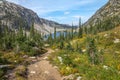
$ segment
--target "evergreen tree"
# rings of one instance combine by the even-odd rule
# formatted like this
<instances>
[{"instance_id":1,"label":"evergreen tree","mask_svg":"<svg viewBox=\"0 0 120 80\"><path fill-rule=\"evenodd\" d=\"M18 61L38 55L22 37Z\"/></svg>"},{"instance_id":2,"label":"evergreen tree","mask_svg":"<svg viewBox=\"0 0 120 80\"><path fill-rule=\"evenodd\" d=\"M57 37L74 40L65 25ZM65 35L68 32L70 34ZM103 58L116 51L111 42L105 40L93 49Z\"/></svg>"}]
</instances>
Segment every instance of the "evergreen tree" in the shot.
<instances>
[{"instance_id":1,"label":"evergreen tree","mask_svg":"<svg viewBox=\"0 0 120 80\"><path fill-rule=\"evenodd\" d=\"M50 33L48 37L48 40L47 40L50 45L54 44L53 43L52 40L53 42L52 33Z\"/></svg>"},{"instance_id":2,"label":"evergreen tree","mask_svg":"<svg viewBox=\"0 0 120 80\"><path fill-rule=\"evenodd\" d=\"M79 27L78 38L82 38L82 34L83 32L81 22L81 17L79 20Z\"/></svg>"},{"instance_id":3,"label":"evergreen tree","mask_svg":"<svg viewBox=\"0 0 120 80\"><path fill-rule=\"evenodd\" d=\"M3 35L2 24L1 20L0 23L0 48L2 48L2 46L3 40L2 42Z\"/></svg>"},{"instance_id":4,"label":"evergreen tree","mask_svg":"<svg viewBox=\"0 0 120 80\"><path fill-rule=\"evenodd\" d=\"M66 42L68 43L66 47L67 50L73 51L73 50L72 46L70 42Z\"/></svg>"},{"instance_id":5,"label":"evergreen tree","mask_svg":"<svg viewBox=\"0 0 120 80\"><path fill-rule=\"evenodd\" d=\"M73 39L74 35L74 31L73 22L72 24L71 35L71 39Z\"/></svg>"},{"instance_id":6,"label":"evergreen tree","mask_svg":"<svg viewBox=\"0 0 120 80\"><path fill-rule=\"evenodd\" d=\"M84 33L87 34L88 34L88 30L86 26L84 28Z\"/></svg>"},{"instance_id":7,"label":"evergreen tree","mask_svg":"<svg viewBox=\"0 0 120 80\"><path fill-rule=\"evenodd\" d=\"M34 33L34 23L32 23L32 25L30 29L30 38L32 38L33 39L35 31Z\"/></svg>"},{"instance_id":8,"label":"evergreen tree","mask_svg":"<svg viewBox=\"0 0 120 80\"><path fill-rule=\"evenodd\" d=\"M54 39L56 43L56 27L54 27Z\"/></svg>"},{"instance_id":9,"label":"evergreen tree","mask_svg":"<svg viewBox=\"0 0 120 80\"><path fill-rule=\"evenodd\" d=\"M66 29L65 34L65 39L67 42L68 38L68 33Z\"/></svg>"},{"instance_id":10,"label":"evergreen tree","mask_svg":"<svg viewBox=\"0 0 120 80\"><path fill-rule=\"evenodd\" d=\"M95 43L95 39L90 37L87 37L87 53L89 57L90 62L93 64L97 64L98 62L97 47L96 49Z\"/></svg>"},{"instance_id":11,"label":"evergreen tree","mask_svg":"<svg viewBox=\"0 0 120 80\"><path fill-rule=\"evenodd\" d=\"M77 41L76 45L76 49L74 50L80 53L82 53L81 45L79 44L78 43Z\"/></svg>"},{"instance_id":12,"label":"evergreen tree","mask_svg":"<svg viewBox=\"0 0 120 80\"><path fill-rule=\"evenodd\" d=\"M59 48L62 49L64 48L64 43L62 39L60 42Z\"/></svg>"},{"instance_id":13,"label":"evergreen tree","mask_svg":"<svg viewBox=\"0 0 120 80\"><path fill-rule=\"evenodd\" d=\"M10 32L7 25L7 22L5 26L4 24L4 32L3 37L4 35L3 40L3 49L6 50L11 48L12 47L10 39L11 37Z\"/></svg>"}]
</instances>

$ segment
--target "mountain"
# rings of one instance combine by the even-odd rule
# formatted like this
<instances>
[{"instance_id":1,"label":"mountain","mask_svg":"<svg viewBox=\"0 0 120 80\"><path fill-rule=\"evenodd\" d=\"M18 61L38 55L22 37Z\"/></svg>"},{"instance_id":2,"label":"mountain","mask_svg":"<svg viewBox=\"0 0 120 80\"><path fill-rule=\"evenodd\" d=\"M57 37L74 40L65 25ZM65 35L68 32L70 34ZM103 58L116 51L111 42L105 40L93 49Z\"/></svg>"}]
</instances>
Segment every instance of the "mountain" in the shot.
<instances>
[{"instance_id":1,"label":"mountain","mask_svg":"<svg viewBox=\"0 0 120 80\"><path fill-rule=\"evenodd\" d=\"M109 0L106 4L95 13L84 25L85 26L90 26L90 25L94 26L98 24L98 22L101 22L104 26L102 27L113 25L118 26L120 23L120 0Z\"/></svg>"},{"instance_id":2,"label":"mountain","mask_svg":"<svg viewBox=\"0 0 120 80\"><path fill-rule=\"evenodd\" d=\"M23 7L19 5L12 3L9 2L4 0L0 0L0 20L2 23L3 24L8 26L10 30L11 29L18 29L20 25L21 26L24 26L25 29L29 30L33 23L35 28L35 29L39 31L39 32L46 33L53 32L55 26L58 30L59 29L70 28L71 26L63 24L60 24L56 22L48 20L41 18L39 18L37 14L31 10Z\"/></svg>"}]
</instances>

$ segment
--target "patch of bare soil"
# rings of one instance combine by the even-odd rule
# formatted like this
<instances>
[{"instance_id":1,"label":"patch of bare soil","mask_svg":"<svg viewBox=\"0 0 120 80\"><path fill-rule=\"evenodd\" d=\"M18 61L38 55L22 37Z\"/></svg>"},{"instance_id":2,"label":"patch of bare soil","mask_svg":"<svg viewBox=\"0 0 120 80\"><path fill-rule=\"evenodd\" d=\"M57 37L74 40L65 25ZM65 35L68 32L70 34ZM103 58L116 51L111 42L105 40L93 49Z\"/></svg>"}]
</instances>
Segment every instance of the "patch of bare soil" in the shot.
<instances>
[{"instance_id":1,"label":"patch of bare soil","mask_svg":"<svg viewBox=\"0 0 120 80\"><path fill-rule=\"evenodd\" d=\"M40 57L37 57L38 62L36 62L28 66L28 76L27 80L62 80L62 78L56 67L53 67L49 62L47 59L49 54L55 51L52 51L54 50L48 49L48 52L44 54Z\"/></svg>"}]
</instances>

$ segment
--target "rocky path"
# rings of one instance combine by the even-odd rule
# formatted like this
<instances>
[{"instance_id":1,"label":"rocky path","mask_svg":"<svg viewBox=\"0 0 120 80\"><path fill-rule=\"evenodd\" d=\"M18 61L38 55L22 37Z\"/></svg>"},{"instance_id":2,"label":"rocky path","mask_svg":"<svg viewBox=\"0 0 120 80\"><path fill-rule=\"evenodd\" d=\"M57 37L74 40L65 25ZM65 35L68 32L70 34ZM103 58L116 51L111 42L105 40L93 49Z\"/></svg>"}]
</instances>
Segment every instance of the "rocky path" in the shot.
<instances>
[{"instance_id":1,"label":"rocky path","mask_svg":"<svg viewBox=\"0 0 120 80\"><path fill-rule=\"evenodd\" d=\"M57 70L57 68L52 66L47 59L47 57L50 53L55 52L53 50L49 49L48 48L48 52L43 55L42 56L37 58L38 62L32 64L28 66L28 80L62 80L62 78Z\"/></svg>"}]
</instances>

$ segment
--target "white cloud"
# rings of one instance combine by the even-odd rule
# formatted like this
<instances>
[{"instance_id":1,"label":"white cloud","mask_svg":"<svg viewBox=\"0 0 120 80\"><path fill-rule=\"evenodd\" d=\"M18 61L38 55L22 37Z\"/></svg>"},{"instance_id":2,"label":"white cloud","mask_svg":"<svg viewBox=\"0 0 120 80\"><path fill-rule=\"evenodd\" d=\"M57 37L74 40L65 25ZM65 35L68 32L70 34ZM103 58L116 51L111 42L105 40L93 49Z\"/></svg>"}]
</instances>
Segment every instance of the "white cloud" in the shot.
<instances>
[{"instance_id":1,"label":"white cloud","mask_svg":"<svg viewBox=\"0 0 120 80\"><path fill-rule=\"evenodd\" d=\"M91 16L89 14L87 15L74 15L71 17L77 20L79 20L80 17L82 21L82 23L83 23L87 21Z\"/></svg>"},{"instance_id":2,"label":"white cloud","mask_svg":"<svg viewBox=\"0 0 120 80\"><path fill-rule=\"evenodd\" d=\"M67 15L71 13L67 11L63 13L65 14L63 15Z\"/></svg>"},{"instance_id":3,"label":"white cloud","mask_svg":"<svg viewBox=\"0 0 120 80\"><path fill-rule=\"evenodd\" d=\"M8 1L16 3L31 9L35 11L36 12L41 15L56 11L65 11L73 9L77 9L78 6L81 6L86 5L95 1L96 0L56 0L58 1L54 0L41 0L43 1L35 0L6 0ZM65 14L70 14L67 12L65 12Z\"/></svg>"},{"instance_id":4,"label":"white cloud","mask_svg":"<svg viewBox=\"0 0 120 80\"><path fill-rule=\"evenodd\" d=\"M10 2L17 3L18 5L19 1L19 0L6 0Z\"/></svg>"},{"instance_id":5,"label":"white cloud","mask_svg":"<svg viewBox=\"0 0 120 80\"><path fill-rule=\"evenodd\" d=\"M92 15L91 13L90 14L87 14L87 15L83 13L83 14L79 14L83 12L79 12L78 14L77 12L71 12L75 10L77 11L80 11L82 9L83 6L91 5L90 4L94 3L99 0L6 0L11 2L13 2L21 5L27 8L31 9L36 12L39 16L50 20L58 21L58 22L68 23L71 24L72 23L72 20L74 24L78 24L78 21L80 17L82 18L82 22L84 22L87 21L88 19ZM52 13L58 11L59 12L65 13L62 16L58 14L58 15L56 15L56 16L52 15L51 14L49 15L49 13ZM85 11L88 11L89 12L91 11L92 12L93 11L94 12L96 10L97 10L96 7L94 7L94 11L93 11L93 8L90 7L90 8L88 8L86 9L85 7ZM87 10L87 9L89 9Z\"/></svg>"},{"instance_id":6,"label":"white cloud","mask_svg":"<svg viewBox=\"0 0 120 80\"><path fill-rule=\"evenodd\" d=\"M67 17L63 16L57 16L55 17L49 16L47 17L43 17L49 20L54 20L54 21L59 20L62 21L60 20L67 19Z\"/></svg>"},{"instance_id":7,"label":"white cloud","mask_svg":"<svg viewBox=\"0 0 120 80\"><path fill-rule=\"evenodd\" d=\"M5 0L11 2L18 4L22 5L21 4L21 3L25 3L29 0Z\"/></svg>"},{"instance_id":8,"label":"white cloud","mask_svg":"<svg viewBox=\"0 0 120 80\"><path fill-rule=\"evenodd\" d=\"M76 18L78 19L82 17L83 16L77 15L75 15L71 17Z\"/></svg>"}]
</instances>

